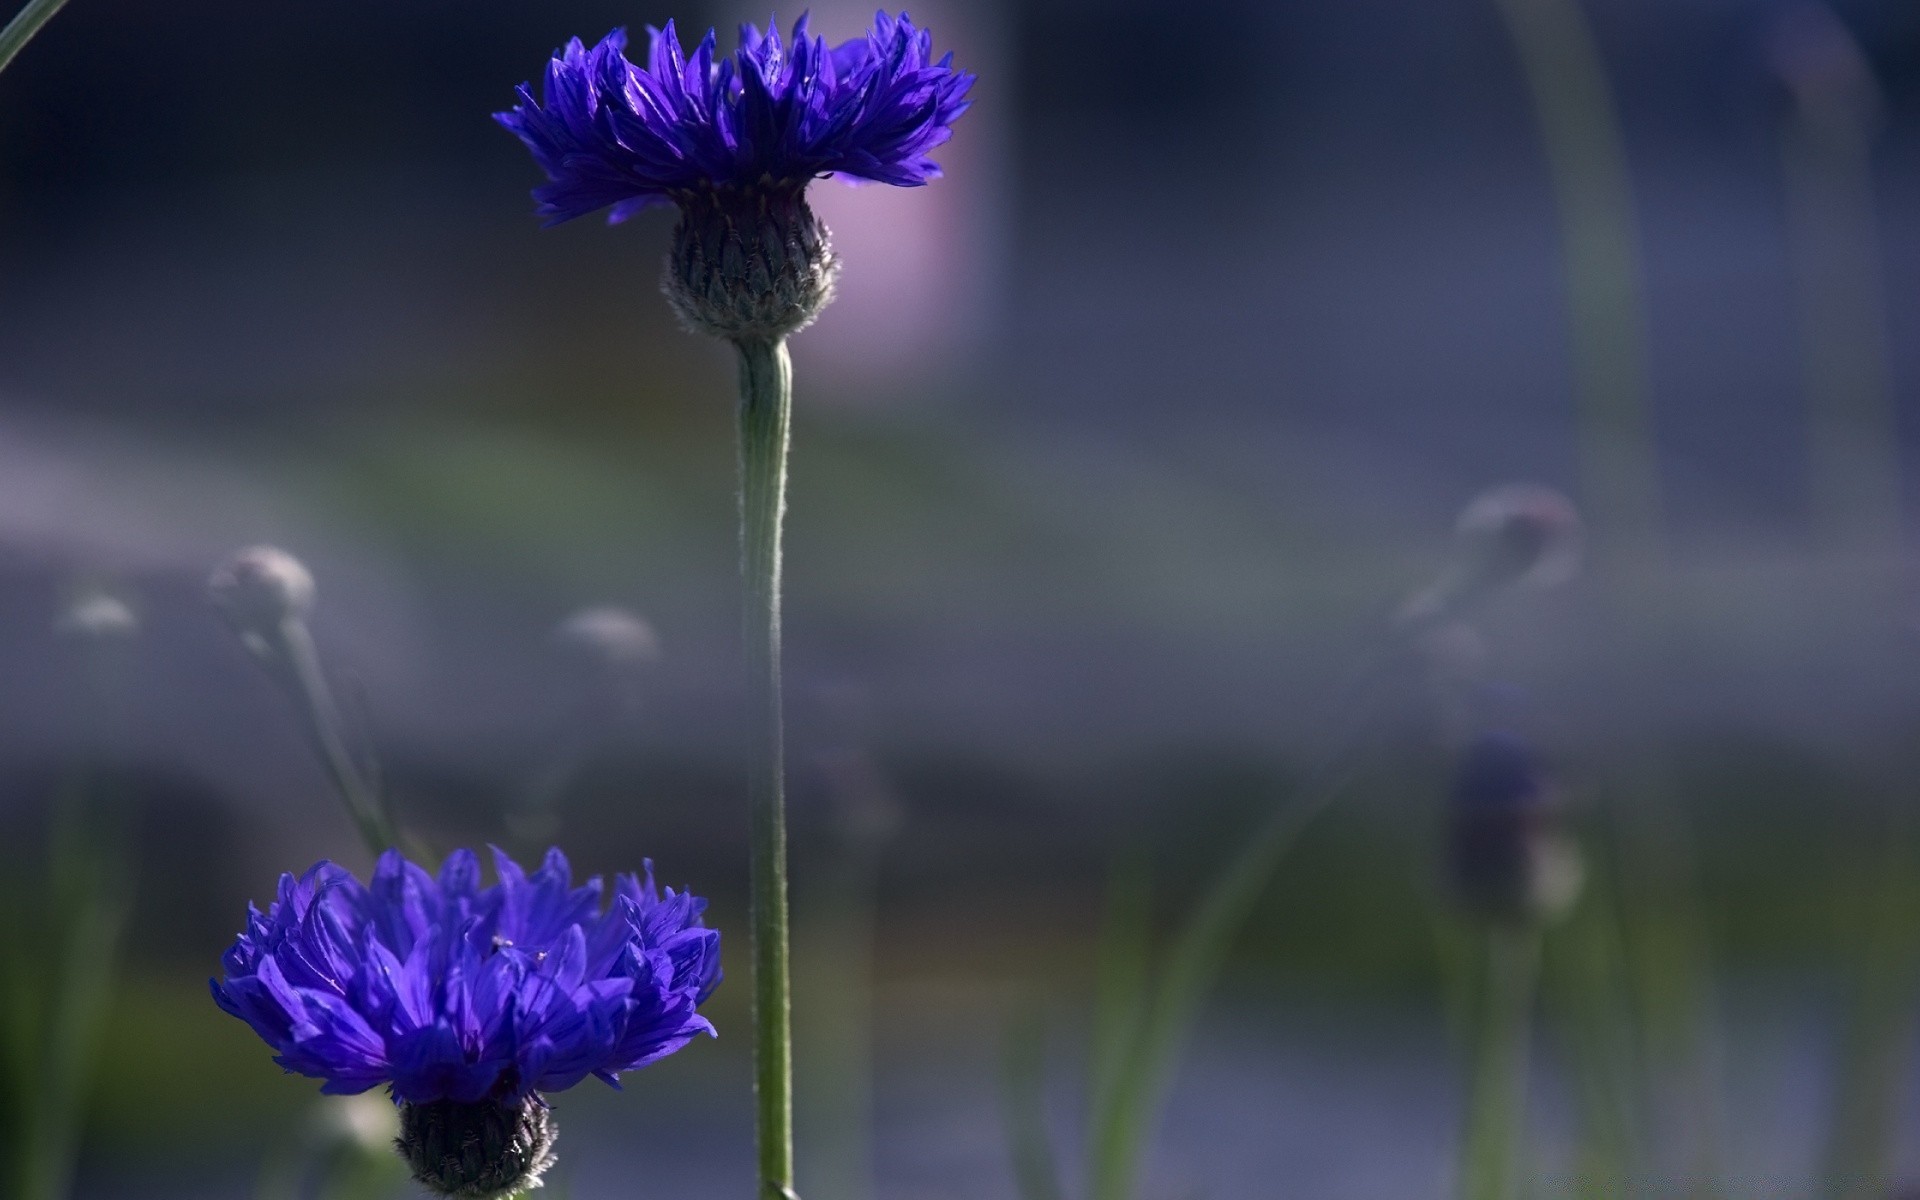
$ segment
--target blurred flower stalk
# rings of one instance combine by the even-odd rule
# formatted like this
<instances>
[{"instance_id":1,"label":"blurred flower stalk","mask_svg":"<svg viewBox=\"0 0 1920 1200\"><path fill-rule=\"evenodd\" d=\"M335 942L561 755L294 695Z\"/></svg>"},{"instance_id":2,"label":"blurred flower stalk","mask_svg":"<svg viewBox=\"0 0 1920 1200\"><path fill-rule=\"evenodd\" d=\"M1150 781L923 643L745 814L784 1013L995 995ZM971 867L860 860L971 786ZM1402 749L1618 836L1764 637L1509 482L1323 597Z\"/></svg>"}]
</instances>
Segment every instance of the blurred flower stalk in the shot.
<instances>
[{"instance_id":1,"label":"blurred flower stalk","mask_svg":"<svg viewBox=\"0 0 1920 1200\"><path fill-rule=\"evenodd\" d=\"M1470 972L1468 1001L1469 1079L1461 1146L1459 1196L1464 1200L1509 1200L1523 1194L1529 1064L1544 927L1564 915L1578 897L1585 872L1580 855L1565 828L1559 795L1528 740L1514 732L1496 728L1474 738L1460 754L1447 804L1447 855L1451 886L1472 927L1468 940L1479 969Z\"/></svg>"},{"instance_id":2,"label":"blurred flower stalk","mask_svg":"<svg viewBox=\"0 0 1920 1200\"><path fill-rule=\"evenodd\" d=\"M1599 42L1583 0L1497 0L1528 87L1559 218L1573 362L1582 504L1592 531L1594 572L1606 604L1601 616L1611 637L1639 620L1666 649L1675 640L1674 609L1646 347L1648 317L1641 276L1643 257L1632 177L1619 110ZM1604 787L1616 868L1633 886L1616 897L1617 928L1609 937L1632 994L1626 1027L1635 1063L1627 1106L1687 1159L1678 1172L1706 1190L1718 1188L1724 1135L1717 1013L1712 993L1712 966L1693 859L1693 837L1665 747L1665 729L1636 730L1636 744Z\"/></svg>"},{"instance_id":3,"label":"blurred flower stalk","mask_svg":"<svg viewBox=\"0 0 1920 1200\"><path fill-rule=\"evenodd\" d=\"M777 28L742 27L738 52L719 58L713 30L687 56L673 24L652 32L644 66L627 60L625 31L615 31L589 50L576 38L550 61L541 98L523 85L518 106L496 118L524 142L550 181L533 192L541 214L556 223L606 209L613 224L651 206L674 204L680 214L661 280L669 303L687 329L732 343L739 358L739 470L745 654L751 691L749 768L751 921L755 1039L756 1138L761 1196L767 1200L793 1196L792 1051L784 743L781 686L781 561L791 421L792 372L786 339L815 320L830 299L839 267L827 230L806 202L807 185L828 174L904 186L922 186L940 174L928 153L948 139L974 79L946 58L934 60L929 33L882 11L866 36L829 48L801 17L784 43Z\"/></svg>"},{"instance_id":4,"label":"blurred flower stalk","mask_svg":"<svg viewBox=\"0 0 1920 1200\"><path fill-rule=\"evenodd\" d=\"M813 734L804 738L797 780L798 807L815 809L816 823L826 826L809 886L799 890L796 903L795 990L800 1002L796 1026L796 1054L800 1077L798 1128L809 1151L800 1161L812 1191L846 1200L867 1200L874 1195L874 965L880 865L884 850L902 824L903 809L887 771L870 748L868 699L858 686L838 681L809 689L815 718Z\"/></svg>"},{"instance_id":5,"label":"blurred flower stalk","mask_svg":"<svg viewBox=\"0 0 1920 1200\"><path fill-rule=\"evenodd\" d=\"M1810 0L1780 10L1767 34L1766 52L1788 102L1780 138L1799 306L1810 452L1808 465L1812 506L1821 548L1851 585L1841 602L1854 607L1843 619L1874 634L1866 649L1877 654L1884 641L1912 661L1914 632L1904 617L1908 590L1898 422L1892 393L1873 154L1885 121L1885 97L1864 51L1832 9ZM1847 1008L1823 1164L1825 1194L1837 1197L1883 1192L1892 1182L1902 1086L1912 1055L1915 999L1920 998L1920 935L1910 918L1920 900L1920 868L1906 794L1911 789L1911 759L1906 774L1884 785L1865 835L1874 845L1858 890L1838 915L1848 984Z\"/></svg>"},{"instance_id":6,"label":"blurred flower stalk","mask_svg":"<svg viewBox=\"0 0 1920 1200\"><path fill-rule=\"evenodd\" d=\"M1256 905L1302 834L1337 799L1373 744L1384 713L1384 691L1415 674L1434 684L1443 716L1458 716L1457 690L1473 675L1472 665L1453 662L1463 641L1472 659L1478 639L1463 621L1504 591L1558 586L1573 576L1582 561L1583 533L1579 515L1563 495L1535 484L1492 488L1469 505L1456 523L1453 555L1436 580L1407 598L1384 630L1378 654L1364 662L1337 703L1324 757L1220 871L1164 949L1153 946L1149 863L1141 853L1124 854L1114 868L1098 958L1087 1085L1086 1194L1089 1200L1136 1200L1141 1168L1179 1053ZM1537 949L1530 934L1491 938L1494 982L1484 1062L1475 1070L1474 1108L1484 1107L1487 1170L1493 1170L1520 1127L1525 1094L1490 1082L1513 1079L1531 1002ZM1017 1014L1007 1038L1004 1111L1022 1200L1053 1200L1065 1194L1056 1156L1044 1126L1044 1022L1036 1010ZM1546 859L1565 849L1524 835L1531 827L1523 818L1513 825L1514 875L1548 891Z\"/></svg>"},{"instance_id":7,"label":"blurred flower stalk","mask_svg":"<svg viewBox=\"0 0 1920 1200\"><path fill-rule=\"evenodd\" d=\"M133 898L132 870L124 839L113 834L129 817L108 766L123 706L125 656L140 622L123 599L91 590L75 598L52 629L74 652L73 676L93 729L50 804L44 859L38 871L13 866L0 881L0 1064L6 1069L0 1092L0 1174L7 1195L23 1200L65 1200L71 1190L88 1081L119 965L122 935Z\"/></svg>"},{"instance_id":8,"label":"blurred flower stalk","mask_svg":"<svg viewBox=\"0 0 1920 1200\"><path fill-rule=\"evenodd\" d=\"M214 571L208 582L208 594L243 645L298 706L304 728L368 850L375 856L397 844L395 827L371 772L354 759L340 712L320 660L308 622L317 592L312 575L301 561L273 546L255 546L236 553Z\"/></svg>"}]
</instances>

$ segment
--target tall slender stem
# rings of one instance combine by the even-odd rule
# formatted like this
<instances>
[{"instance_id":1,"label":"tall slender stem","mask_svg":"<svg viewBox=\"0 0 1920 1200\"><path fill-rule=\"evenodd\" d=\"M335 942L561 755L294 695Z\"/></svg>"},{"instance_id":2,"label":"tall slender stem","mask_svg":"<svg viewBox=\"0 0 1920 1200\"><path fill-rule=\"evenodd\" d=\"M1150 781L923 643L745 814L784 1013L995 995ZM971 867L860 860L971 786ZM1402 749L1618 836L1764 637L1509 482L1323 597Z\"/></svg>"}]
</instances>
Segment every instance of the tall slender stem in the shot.
<instances>
[{"instance_id":1,"label":"tall slender stem","mask_svg":"<svg viewBox=\"0 0 1920 1200\"><path fill-rule=\"evenodd\" d=\"M0 29L0 70L4 70L14 57L53 15L65 4L66 0L30 0L15 17Z\"/></svg>"},{"instance_id":2,"label":"tall slender stem","mask_svg":"<svg viewBox=\"0 0 1920 1200\"><path fill-rule=\"evenodd\" d=\"M1669 571L1646 345L1648 317L1641 276L1642 249L1623 125L1587 0L1493 0L1509 29L1531 98L1559 217L1575 375L1582 500L1593 536L1595 573L1606 590L1612 638L1621 638L1636 620L1658 654L1670 654L1679 639ZM1708 1194L1717 1194L1722 1123L1718 1054L1706 937L1690 850L1690 825L1664 744L1665 730L1649 727L1641 732L1645 752L1620 770L1619 836L1636 886L1623 896L1623 937L1642 1021L1641 1059L1647 1101L1656 1101L1670 1079L1684 1106L1681 1121L1659 1120L1663 1134L1693 1144L1693 1172Z\"/></svg>"},{"instance_id":3,"label":"tall slender stem","mask_svg":"<svg viewBox=\"0 0 1920 1200\"><path fill-rule=\"evenodd\" d=\"M1577 392L1580 464L1585 506L1594 523L1603 567L1644 570L1660 546L1661 503L1647 383L1644 306L1640 276L1640 240L1624 139L1598 43L1580 0L1494 0L1509 28L1530 92L1551 179L1561 231Z\"/></svg>"},{"instance_id":4,"label":"tall slender stem","mask_svg":"<svg viewBox=\"0 0 1920 1200\"><path fill-rule=\"evenodd\" d=\"M1169 1074L1198 1009L1217 980L1233 945L1278 867L1314 819L1337 798L1350 777L1352 743L1342 738L1337 749L1310 778L1299 794L1279 806L1216 879L1166 953L1166 963L1147 1000L1147 1007L1131 1044L1113 1067L1110 1085L1102 1089L1092 1121L1090 1195L1096 1200L1133 1200L1148 1127L1158 1113Z\"/></svg>"},{"instance_id":5,"label":"tall slender stem","mask_svg":"<svg viewBox=\"0 0 1920 1200\"><path fill-rule=\"evenodd\" d=\"M303 721L315 749L369 850L377 857L388 848L399 845L395 829L376 788L356 764L348 748L339 711L325 677L310 630L299 616L289 616L280 623L275 647L288 684L302 710Z\"/></svg>"},{"instance_id":6,"label":"tall slender stem","mask_svg":"<svg viewBox=\"0 0 1920 1200\"><path fill-rule=\"evenodd\" d=\"M1519 1195L1520 1152L1524 1137L1531 1019L1540 946L1539 933L1533 929L1496 928L1489 931L1485 946L1487 974L1474 1035L1471 1079L1462 1152L1460 1200L1510 1200Z\"/></svg>"},{"instance_id":7,"label":"tall slender stem","mask_svg":"<svg viewBox=\"0 0 1920 1200\"><path fill-rule=\"evenodd\" d=\"M784 514L791 402L791 364L784 341L740 341L739 464L745 654L750 686L751 742L749 751L750 913L755 1049L756 1142L763 1200L791 1197L794 1177L789 946L780 635L781 533Z\"/></svg>"}]
</instances>

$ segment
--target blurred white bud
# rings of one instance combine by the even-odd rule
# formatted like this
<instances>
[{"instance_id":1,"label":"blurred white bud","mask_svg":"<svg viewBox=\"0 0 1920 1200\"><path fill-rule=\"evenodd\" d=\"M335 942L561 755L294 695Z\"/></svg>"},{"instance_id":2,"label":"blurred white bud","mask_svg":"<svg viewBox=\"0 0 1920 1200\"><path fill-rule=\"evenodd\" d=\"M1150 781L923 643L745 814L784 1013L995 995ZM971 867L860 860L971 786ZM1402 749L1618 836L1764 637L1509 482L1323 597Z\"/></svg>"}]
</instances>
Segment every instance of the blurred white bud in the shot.
<instances>
[{"instance_id":1,"label":"blurred white bud","mask_svg":"<svg viewBox=\"0 0 1920 1200\"><path fill-rule=\"evenodd\" d=\"M315 598L315 580L299 559L273 546L256 546L238 552L215 569L208 581L209 597L242 636L260 636L275 629L290 618L304 617L311 609Z\"/></svg>"},{"instance_id":2,"label":"blurred white bud","mask_svg":"<svg viewBox=\"0 0 1920 1200\"><path fill-rule=\"evenodd\" d=\"M1461 549L1463 569L1474 584L1489 589L1508 585L1546 587L1565 583L1578 572L1584 553L1584 529L1577 511L1571 501L1555 489L1533 484L1510 484L1485 492L1466 507L1456 524L1456 534Z\"/></svg>"},{"instance_id":3,"label":"blurred white bud","mask_svg":"<svg viewBox=\"0 0 1920 1200\"><path fill-rule=\"evenodd\" d=\"M1563 794L1524 737L1507 731L1489 731L1471 739L1457 762L1447 804L1447 846L1450 871L1455 892L1471 911L1502 921L1550 922L1564 915L1579 897L1585 874L1582 857L1568 825Z\"/></svg>"},{"instance_id":4,"label":"blurred white bud","mask_svg":"<svg viewBox=\"0 0 1920 1200\"><path fill-rule=\"evenodd\" d=\"M1484 492L1468 505L1457 521L1454 560L1436 581L1412 595L1402 606L1396 620L1402 631L1417 634L1457 615L1494 592L1509 587L1544 588L1564 583L1578 573L1584 554L1584 529L1575 506L1560 492L1542 485L1508 484Z\"/></svg>"},{"instance_id":5,"label":"blurred white bud","mask_svg":"<svg viewBox=\"0 0 1920 1200\"><path fill-rule=\"evenodd\" d=\"M615 606L597 606L582 610L565 619L555 628L554 639L567 652L593 664L612 670L623 670L655 661L660 657L659 640L651 625L635 613Z\"/></svg>"},{"instance_id":6,"label":"blurred white bud","mask_svg":"<svg viewBox=\"0 0 1920 1200\"><path fill-rule=\"evenodd\" d=\"M316 1115L329 1141L351 1146L363 1154L383 1156L390 1153L399 1130L399 1122L394 1103L377 1093L365 1093L355 1096L324 1098Z\"/></svg>"},{"instance_id":7,"label":"blurred white bud","mask_svg":"<svg viewBox=\"0 0 1920 1200\"><path fill-rule=\"evenodd\" d=\"M104 591L90 590L79 595L59 614L54 623L55 634L82 640L114 640L132 636L139 632L139 619L130 605L118 597Z\"/></svg>"}]
</instances>

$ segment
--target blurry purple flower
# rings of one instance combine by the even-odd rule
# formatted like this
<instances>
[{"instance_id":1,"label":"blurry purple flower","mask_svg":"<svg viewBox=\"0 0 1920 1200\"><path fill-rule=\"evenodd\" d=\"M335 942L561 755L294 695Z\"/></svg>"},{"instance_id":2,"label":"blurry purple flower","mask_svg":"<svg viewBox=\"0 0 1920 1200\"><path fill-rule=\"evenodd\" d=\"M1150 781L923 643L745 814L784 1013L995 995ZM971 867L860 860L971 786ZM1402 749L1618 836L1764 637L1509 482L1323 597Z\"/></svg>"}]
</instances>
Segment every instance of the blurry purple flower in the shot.
<instances>
[{"instance_id":1,"label":"blurry purple flower","mask_svg":"<svg viewBox=\"0 0 1920 1200\"><path fill-rule=\"evenodd\" d=\"M1480 734L1465 748L1455 768L1448 810L1449 866L1455 890L1468 905L1483 914L1504 919L1549 919L1563 912L1577 896L1584 874L1577 849L1566 833L1559 794L1530 744L1519 735L1502 730Z\"/></svg>"},{"instance_id":2,"label":"blurry purple flower","mask_svg":"<svg viewBox=\"0 0 1920 1200\"><path fill-rule=\"evenodd\" d=\"M324 1080L324 1092L352 1094L385 1084L402 1107L402 1145L420 1181L446 1194L489 1195L522 1187L551 1161L552 1132L540 1094L566 1089L593 1075L617 1087L617 1076L670 1054L713 1026L695 1010L720 980L718 932L703 927L704 899L655 887L649 863L645 877L618 876L604 912L599 877L575 889L565 856L553 849L531 877L499 850L494 856L499 883L482 890L478 860L469 850L453 853L436 877L389 849L365 887L344 868L322 861L299 878L282 875L277 899L264 914L252 909L247 928L223 958L224 979L211 985L219 1007L247 1022L275 1051L284 1069Z\"/></svg>"},{"instance_id":3,"label":"blurry purple flower","mask_svg":"<svg viewBox=\"0 0 1920 1200\"><path fill-rule=\"evenodd\" d=\"M614 224L649 206L676 203L682 213L663 282L672 307L690 329L743 343L777 341L809 323L830 299L838 268L825 229L804 201L807 184L827 174L904 186L921 186L941 174L928 154L950 138L953 122L966 110L973 76L932 55L931 36L908 18L880 11L866 36L829 48L800 17L786 46L775 28L741 27L739 50L730 58L716 56L716 36L711 30L688 58L673 24L651 31L645 66L628 61L626 32L616 30L590 49L574 39L549 63L540 100L523 84L518 105L495 118L525 143L550 181L534 190L539 213L555 224L606 208Z\"/></svg>"},{"instance_id":4,"label":"blurry purple flower","mask_svg":"<svg viewBox=\"0 0 1920 1200\"><path fill-rule=\"evenodd\" d=\"M904 186L921 186L941 173L927 154L948 139L974 77L951 67L951 55L932 61L930 33L882 11L867 36L831 48L809 34L807 16L798 19L788 48L775 28L742 27L737 54L716 60L716 37L711 29L689 59L672 24L653 31L645 66L625 58L626 33L617 29L590 50L575 38L548 64L542 104L524 84L516 107L495 117L527 145L552 182L534 190L540 213L558 223L608 207L615 223L648 206L684 200L687 194L709 189L796 190L829 173Z\"/></svg>"}]
</instances>

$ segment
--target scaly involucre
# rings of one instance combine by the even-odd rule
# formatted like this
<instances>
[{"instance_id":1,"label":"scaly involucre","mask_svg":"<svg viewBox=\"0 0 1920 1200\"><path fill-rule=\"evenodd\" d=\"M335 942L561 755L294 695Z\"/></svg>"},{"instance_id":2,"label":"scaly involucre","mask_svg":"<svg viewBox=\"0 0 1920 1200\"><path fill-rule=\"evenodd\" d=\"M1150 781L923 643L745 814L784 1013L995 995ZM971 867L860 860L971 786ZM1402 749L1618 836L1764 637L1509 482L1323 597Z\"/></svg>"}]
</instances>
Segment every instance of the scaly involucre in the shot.
<instances>
[{"instance_id":1,"label":"scaly involucre","mask_svg":"<svg viewBox=\"0 0 1920 1200\"><path fill-rule=\"evenodd\" d=\"M881 11L867 36L831 48L809 34L805 15L793 27L790 50L774 28L742 27L737 54L716 60L714 33L710 30L691 56L685 55L671 20L664 30L649 29L651 44L645 67L626 59L626 32L618 29L589 50L575 38L549 62L541 101L523 84L518 106L495 117L527 145L551 182L534 190L539 213L556 223L610 207L610 223L707 188L795 188L827 173L903 186L921 186L941 173L927 154L949 138L975 76L952 69L950 54L933 62L930 36L903 13L895 18Z\"/></svg>"},{"instance_id":2,"label":"scaly involucre","mask_svg":"<svg viewBox=\"0 0 1920 1200\"><path fill-rule=\"evenodd\" d=\"M248 926L222 960L226 978L211 985L219 1007L248 1023L275 1051L284 1069L324 1080L326 1092L352 1094L388 1083L396 1100L408 1102L506 1100L565 1089L592 1075L618 1087L616 1076L670 1054L713 1026L695 1010L719 981L719 932L703 927L704 899L655 887L650 862L643 877L621 874L603 911L601 878L573 888L567 859L556 848L531 876L496 849L497 885L481 889L479 862L470 850L453 853L436 878L392 849L381 857L369 885L324 860L299 877L281 876L278 898L264 914L251 908Z\"/></svg>"}]
</instances>

